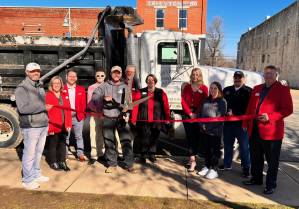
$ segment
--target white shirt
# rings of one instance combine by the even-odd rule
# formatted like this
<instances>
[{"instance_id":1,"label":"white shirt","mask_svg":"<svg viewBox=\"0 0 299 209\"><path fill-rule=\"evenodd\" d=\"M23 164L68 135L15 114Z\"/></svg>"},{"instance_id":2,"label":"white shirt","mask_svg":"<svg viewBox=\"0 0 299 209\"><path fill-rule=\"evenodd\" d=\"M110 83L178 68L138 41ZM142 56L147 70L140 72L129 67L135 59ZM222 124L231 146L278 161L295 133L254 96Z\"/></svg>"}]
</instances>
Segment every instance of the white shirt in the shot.
<instances>
[{"instance_id":1,"label":"white shirt","mask_svg":"<svg viewBox=\"0 0 299 209\"><path fill-rule=\"evenodd\" d=\"M69 97L70 105L72 109L75 109L75 104L76 86L70 87L67 83Z\"/></svg>"}]
</instances>

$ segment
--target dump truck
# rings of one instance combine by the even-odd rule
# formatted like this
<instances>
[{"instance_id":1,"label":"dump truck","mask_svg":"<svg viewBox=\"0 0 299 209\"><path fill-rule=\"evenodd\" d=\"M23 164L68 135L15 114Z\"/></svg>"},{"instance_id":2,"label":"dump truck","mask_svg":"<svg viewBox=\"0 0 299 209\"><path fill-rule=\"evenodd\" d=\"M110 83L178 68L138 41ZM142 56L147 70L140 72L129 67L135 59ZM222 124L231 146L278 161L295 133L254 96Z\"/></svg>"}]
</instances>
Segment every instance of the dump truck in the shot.
<instances>
[{"instance_id":1,"label":"dump truck","mask_svg":"<svg viewBox=\"0 0 299 209\"><path fill-rule=\"evenodd\" d=\"M108 7L99 14L99 20L90 37L60 37L32 36L0 35L0 148L10 148L18 146L23 139L19 125L18 113L16 109L14 91L16 87L25 77L25 67L27 63L32 62L40 63L42 70L42 77L40 81L46 89L48 81L51 77L58 74L64 78L68 67L77 70L80 85L87 87L94 82L94 75L97 68L104 68L108 74L112 66L118 65L125 69L126 64L132 64L136 66L136 76L141 82L142 87L146 86L145 79L147 75L151 73L156 75L158 80L157 86L163 88L167 93L172 114L175 119L180 119L182 111L180 94L182 85L190 80L190 74L192 69L199 66L202 70L205 84L209 85L212 81L220 81L224 86L232 84L232 79L235 69L219 68L204 66L200 66L203 58L205 36L189 34L176 31L165 30L147 31L138 34L134 33L134 26L144 23L134 9L129 7L120 7L112 8ZM262 77L257 73L244 71L249 85L253 86L262 82ZM174 123L175 137L183 137L183 129L181 123Z\"/></svg>"}]
</instances>

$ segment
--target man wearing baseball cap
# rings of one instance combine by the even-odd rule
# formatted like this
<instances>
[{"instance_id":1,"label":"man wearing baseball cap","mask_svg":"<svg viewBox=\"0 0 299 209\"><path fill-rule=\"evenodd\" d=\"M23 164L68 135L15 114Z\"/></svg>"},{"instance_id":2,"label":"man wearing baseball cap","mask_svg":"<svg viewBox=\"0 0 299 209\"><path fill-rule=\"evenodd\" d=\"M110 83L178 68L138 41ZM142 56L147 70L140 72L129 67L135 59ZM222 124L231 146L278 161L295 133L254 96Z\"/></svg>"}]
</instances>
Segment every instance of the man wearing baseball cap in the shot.
<instances>
[{"instance_id":1,"label":"man wearing baseball cap","mask_svg":"<svg viewBox=\"0 0 299 209\"><path fill-rule=\"evenodd\" d=\"M221 170L231 170L232 168L233 146L234 146L235 138L237 138L239 145L241 159L242 173L243 177L249 177L250 160L248 136L247 131L242 128L242 121L237 121L235 122L225 122L223 131L224 153L224 159L223 164L218 168ZM245 85L245 74L241 71L235 71L233 78L234 84L223 89L224 97L227 102L227 115L230 116L234 115L236 116L245 114L248 104L251 92L251 88Z\"/></svg>"},{"instance_id":2,"label":"man wearing baseball cap","mask_svg":"<svg viewBox=\"0 0 299 209\"><path fill-rule=\"evenodd\" d=\"M48 128L48 124L47 107L45 103L45 91L38 83L41 73L41 69L39 64L35 63L28 63L25 69L26 77L17 87L15 91L15 95L17 108L20 118L20 126L22 130L24 147L23 151L22 162L22 177L23 186L27 189L37 189L39 186L39 182L45 182L49 181L49 178L41 174L40 163L41 158L43 151L46 139Z\"/></svg>"},{"instance_id":3,"label":"man wearing baseball cap","mask_svg":"<svg viewBox=\"0 0 299 209\"><path fill-rule=\"evenodd\" d=\"M131 173L136 171L133 167L134 160L132 147L131 140L131 135L129 131L128 126L118 126L117 119L121 112L119 105L124 103L124 94L128 87L121 79L122 77L122 71L121 67L117 66L113 66L110 73L111 77L111 80L109 80L102 85L95 89L91 100L94 104L94 106L101 107L104 116L103 123L103 132L105 147L105 158L107 161L107 166L106 173L113 173L117 171L117 164L118 166L117 158L118 156L116 144L115 130L117 130L123 154L125 167L126 170Z\"/></svg>"}]
</instances>

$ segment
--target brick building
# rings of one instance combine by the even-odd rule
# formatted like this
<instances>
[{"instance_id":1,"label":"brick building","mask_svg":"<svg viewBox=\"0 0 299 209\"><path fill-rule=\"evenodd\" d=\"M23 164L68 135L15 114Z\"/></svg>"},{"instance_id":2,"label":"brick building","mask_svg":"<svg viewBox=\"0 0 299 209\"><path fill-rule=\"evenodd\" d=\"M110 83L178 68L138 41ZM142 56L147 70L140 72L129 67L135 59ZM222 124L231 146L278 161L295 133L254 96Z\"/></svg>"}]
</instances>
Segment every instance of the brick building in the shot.
<instances>
[{"instance_id":1,"label":"brick building","mask_svg":"<svg viewBox=\"0 0 299 209\"><path fill-rule=\"evenodd\" d=\"M97 21L97 17L101 9L99 8L58 8L36 7L0 7L0 34L32 35L49 36L89 36L91 32Z\"/></svg>"},{"instance_id":2,"label":"brick building","mask_svg":"<svg viewBox=\"0 0 299 209\"><path fill-rule=\"evenodd\" d=\"M89 36L93 28L97 21L97 17L99 13L103 8L69 8L47 7L0 7L0 34L30 35L45 36ZM144 24L136 27L136 32L141 32L145 30L154 30L165 29L177 31L183 30L185 32L203 36L206 32L206 20L207 0L136 0L137 4L137 12L144 20Z\"/></svg>"},{"instance_id":3,"label":"brick building","mask_svg":"<svg viewBox=\"0 0 299 209\"><path fill-rule=\"evenodd\" d=\"M137 27L136 31L141 32L145 30L155 30L164 29L178 31L182 30L185 32L195 34L206 34L206 18L207 4L207 0L161 0L157 1L153 0L137 0L137 11L140 16L144 19L144 24Z\"/></svg>"},{"instance_id":4,"label":"brick building","mask_svg":"<svg viewBox=\"0 0 299 209\"><path fill-rule=\"evenodd\" d=\"M284 79L288 81L291 87L299 88L299 76L298 72L299 66L299 55L298 51L299 47L299 3L297 1L292 4L278 13L271 17L266 19L266 20L254 28L243 34L240 39L238 46L237 67L245 70L262 71L264 67L271 64L280 68L280 79Z\"/></svg>"}]
</instances>

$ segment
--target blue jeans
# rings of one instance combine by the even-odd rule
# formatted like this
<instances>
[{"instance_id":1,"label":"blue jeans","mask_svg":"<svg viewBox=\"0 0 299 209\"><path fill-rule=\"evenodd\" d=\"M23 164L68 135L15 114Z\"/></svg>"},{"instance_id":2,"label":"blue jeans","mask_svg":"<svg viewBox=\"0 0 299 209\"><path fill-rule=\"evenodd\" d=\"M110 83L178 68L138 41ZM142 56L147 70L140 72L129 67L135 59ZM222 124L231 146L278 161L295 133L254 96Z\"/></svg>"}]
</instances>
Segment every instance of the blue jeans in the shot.
<instances>
[{"instance_id":1,"label":"blue jeans","mask_svg":"<svg viewBox=\"0 0 299 209\"><path fill-rule=\"evenodd\" d=\"M23 136L24 140L23 139L24 146L22 160L22 172L23 176L22 181L25 183L29 183L33 181L35 179L41 176L40 162L41 158L43 152L46 139L48 130L48 127L42 127L38 128L26 128L22 129Z\"/></svg>"},{"instance_id":2,"label":"blue jeans","mask_svg":"<svg viewBox=\"0 0 299 209\"><path fill-rule=\"evenodd\" d=\"M84 120L78 121L75 115L74 117L73 115L72 120L72 131L74 131L74 135L76 143L77 149L77 155L78 157L83 154L84 154L84 147L83 134L83 130ZM66 142L67 148L66 146L67 151L66 154L68 154L69 141L70 137L70 131L66 138Z\"/></svg>"},{"instance_id":3,"label":"blue jeans","mask_svg":"<svg viewBox=\"0 0 299 209\"><path fill-rule=\"evenodd\" d=\"M243 128L237 125L231 124L225 124L224 127L223 131L224 151L224 167L231 167L233 154L233 147L235 140L236 137L239 143L239 147L241 159L241 164L244 171L244 169L249 170L250 166L250 158L249 145L249 141L247 131L243 130Z\"/></svg>"}]
</instances>

